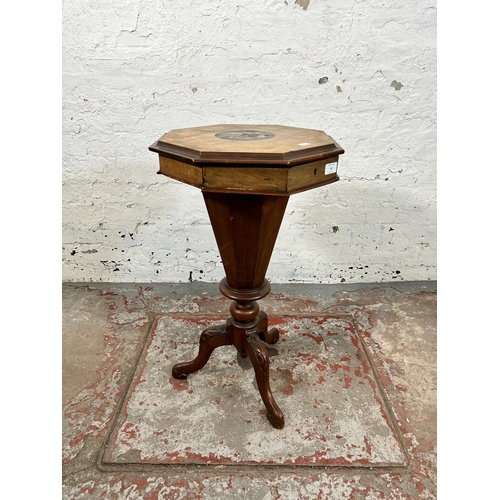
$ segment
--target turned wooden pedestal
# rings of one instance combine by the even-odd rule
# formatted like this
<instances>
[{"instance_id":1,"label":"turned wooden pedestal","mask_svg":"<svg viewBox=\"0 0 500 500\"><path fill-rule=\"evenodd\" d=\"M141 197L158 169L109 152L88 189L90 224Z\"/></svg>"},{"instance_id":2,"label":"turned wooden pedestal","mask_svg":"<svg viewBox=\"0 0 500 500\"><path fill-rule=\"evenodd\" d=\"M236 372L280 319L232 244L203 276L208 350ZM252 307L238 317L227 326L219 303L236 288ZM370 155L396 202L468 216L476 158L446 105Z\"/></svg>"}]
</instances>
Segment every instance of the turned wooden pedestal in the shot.
<instances>
[{"instance_id":1,"label":"turned wooden pedestal","mask_svg":"<svg viewBox=\"0 0 500 500\"><path fill-rule=\"evenodd\" d=\"M187 375L201 369L207 362L213 350L222 345L233 345L243 357L249 357L253 365L259 390L266 408L269 421L276 429L284 428L284 416L273 397L269 381L269 360L265 344L277 343L280 334L276 328L269 329L267 314L260 310L258 302L270 292L271 287L265 276L290 194L329 184L338 180L337 169L338 157L345 152L334 140L322 131L273 125L214 125L203 127L173 130L163 136L148 149L159 154L160 173L191 185L201 188L226 275L219 287L222 294L233 301L230 306L230 317L224 324L205 329L201 334L198 354L193 361L175 364L172 371L173 378L185 379Z\"/></svg>"}]
</instances>

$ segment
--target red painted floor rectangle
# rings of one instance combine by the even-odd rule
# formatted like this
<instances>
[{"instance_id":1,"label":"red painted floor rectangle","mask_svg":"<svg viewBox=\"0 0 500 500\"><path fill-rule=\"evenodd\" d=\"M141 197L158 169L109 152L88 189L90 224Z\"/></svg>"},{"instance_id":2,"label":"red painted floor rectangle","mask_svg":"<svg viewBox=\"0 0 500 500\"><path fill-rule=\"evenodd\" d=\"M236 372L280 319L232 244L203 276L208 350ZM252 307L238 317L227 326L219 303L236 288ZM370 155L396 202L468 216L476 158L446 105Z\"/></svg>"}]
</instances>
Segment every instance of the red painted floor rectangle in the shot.
<instances>
[{"instance_id":1,"label":"red painted floor rectangle","mask_svg":"<svg viewBox=\"0 0 500 500\"><path fill-rule=\"evenodd\" d=\"M182 381L171 378L172 365L193 359L198 351L198 339L203 328L223 322L225 318L210 317L187 319L167 315L158 319L154 325L102 458L104 464L143 464L184 465L197 464L342 467L394 467L407 465L407 458L386 403L359 337L349 317L294 317L270 318L270 326L276 326L281 333L277 344L269 346L271 389L285 416L285 428L279 431L270 425L255 380L253 368L248 358L241 358L234 347L226 346L216 349L205 367Z\"/></svg>"}]
</instances>

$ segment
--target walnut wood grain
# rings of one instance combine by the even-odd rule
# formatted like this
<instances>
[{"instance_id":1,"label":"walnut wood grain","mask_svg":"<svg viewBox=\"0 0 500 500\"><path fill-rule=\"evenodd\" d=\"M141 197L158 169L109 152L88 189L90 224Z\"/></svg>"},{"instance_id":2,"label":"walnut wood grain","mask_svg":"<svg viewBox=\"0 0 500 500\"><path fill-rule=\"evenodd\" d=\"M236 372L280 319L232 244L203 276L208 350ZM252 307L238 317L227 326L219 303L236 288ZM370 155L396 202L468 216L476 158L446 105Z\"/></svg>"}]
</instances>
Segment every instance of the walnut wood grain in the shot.
<instances>
[{"instance_id":1,"label":"walnut wood grain","mask_svg":"<svg viewBox=\"0 0 500 500\"><path fill-rule=\"evenodd\" d=\"M288 170L287 183L287 192L293 194L310 189L326 185L335 182L339 179L337 173L327 174L325 172L326 165L332 163L338 163L338 156L326 160L322 160L293 167Z\"/></svg>"},{"instance_id":2,"label":"walnut wood grain","mask_svg":"<svg viewBox=\"0 0 500 500\"><path fill-rule=\"evenodd\" d=\"M268 330L267 317L264 313L258 313L257 322L239 322L233 319L229 320L224 324L205 329L200 336L198 354L192 361L177 363L172 370L172 376L177 379L186 379L188 375L202 369L207 363L212 353L216 348L226 345L234 345L242 357L249 357L253 364L257 385L263 402L267 410L267 417L272 426L278 429L283 429L285 421L284 415L275 400L270 386L269 375L269 358L265 343L270 342L274 343L279 339L279 334L276 328Z\"/></svg>"},{"instance_id":3,"label":"walnut wood grain","mask_svg":"<svg viewBox=\"0 0 500 500\"><path fill-rule=\"evenodd\" d=\"M335 163L344 150L323 131L275 125L241 125L227 124L173 130L164 135L148 149L159 154L160 173L176 180L201 188L226 275L219 285L220 292L232 301L229 309L231 315L225 324L205 329L200 336L198 354L192 361L175 364L172 371L173 378L184 378L205 366L215 348L224 345L233 345L242 356L248 356L253 364L258 388L267 411L268 420L277 430L284 427L284 417L272 394L269 379L269 359L265 345L279 341L279 331L275 328L269 329L267 314L260 310L258 302L270 292L271 286L265 277L290 194L326 185L339 180L337 173L325 170L327 163Z\"/></svg>"},{"instance_id":4,"label":"walnut wood grain","mask_svg":"<svg viewBox=\"0 0 500 500\"><path fill-rule=\"evenodd\" d=\"M288 200L288 196L258 195L242 195L230 193L216 193L202 191L225 271L228 284L234 290L248 290L257 289L262 286Z\"/></svg>"},{"instance_id":5,"label":"walnut wood grain","mask_svg":"<svg viewBox=\"0 0 500 500\"><path fill-rule=\"evenodd\" d=\"M245 164L249 165L262 164L279 168L315 161L344 153L343 149L328 135L324 131L277 125L259 125L225 124L183 129L175 129L165 134L148 149L161 155L193 164L216 164L221 167L237 164ZM230 132L239 130L252 130L266 132L272 134L272 138L261 140L225 140L216 136L222 132Z\"/></svg>"},{"instance_id":6,"label":"walnut wood grain","mask_svg":"<svg viewBox=\"0 0 500 500\"><path fill-rule=\"evenodd\" d=\"M159 156L160 168L160 173L174 179L199 188L203 187L203 170L198 167L176 160L163 156Z\"/></svg>"},{"instance_id":7,"label":"walnut wood grain","mask_svg":"<svg viewBox=\"0 0 500 500\"><path fill-rule=\"evenodd\" d=\"M288 169L277 169L266 167L245 168L237 167L233 167L221 168L213 166L205 166L203 169L203 189L206 191L215 191L230 190L234 192L250 192L287 193L288 173Z\"/></svg>"}]
</instances>

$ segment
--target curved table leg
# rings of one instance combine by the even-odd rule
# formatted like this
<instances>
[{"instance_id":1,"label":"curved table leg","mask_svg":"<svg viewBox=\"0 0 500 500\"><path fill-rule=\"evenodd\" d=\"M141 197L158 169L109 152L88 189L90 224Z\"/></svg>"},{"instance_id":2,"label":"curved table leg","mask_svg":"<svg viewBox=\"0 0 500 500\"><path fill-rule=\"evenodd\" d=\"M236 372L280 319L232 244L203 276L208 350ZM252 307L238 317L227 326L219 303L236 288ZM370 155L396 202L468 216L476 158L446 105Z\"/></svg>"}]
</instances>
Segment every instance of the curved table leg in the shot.
<instances>
[{"instance_id":1,"label":"curved table leg","mask_svg":"<svg viewBox=\"0 0 500 500\"><path fill-rule=\"evenodd\" d=\"M200 337L199 351L197 357L193 360L189 362L175 364L172 370L172 376L177 379L186 379L188 374L198 371L206 365L214 349L224 345L232 345L233 341L232 336L232 327L229 321L224 324L208 328L203 331Z\"/></svg>"},{"instance_id":2,"label":"curved table leg","mask_svg":"<svg viewBox=\"0 0 500 500\"><path fill-rule=\"evenodd\" d=\"M253 364L255 372L257 384L262 398L267 410L267 417L273 427L281 430L284 426L284 416L281 410L275 401L270 388L269 379L269 359L265 347L260 339L258 335L258 329L247 333L245 344L245 349Z\"/></svg>"},{"instance_id":3,"label":"curved table leg","mask_svg":"<svg viewBox=\"0 0 500 500\"><path fill-rule=\"evenodd\" d=\"M279 332L277 328L272 328L268 330L268 316L264 311L260 311L258 316L258 320L257 329L260 339L264 341L268 344L275 344L279 339Z\"/></svg>"}]
</instances>

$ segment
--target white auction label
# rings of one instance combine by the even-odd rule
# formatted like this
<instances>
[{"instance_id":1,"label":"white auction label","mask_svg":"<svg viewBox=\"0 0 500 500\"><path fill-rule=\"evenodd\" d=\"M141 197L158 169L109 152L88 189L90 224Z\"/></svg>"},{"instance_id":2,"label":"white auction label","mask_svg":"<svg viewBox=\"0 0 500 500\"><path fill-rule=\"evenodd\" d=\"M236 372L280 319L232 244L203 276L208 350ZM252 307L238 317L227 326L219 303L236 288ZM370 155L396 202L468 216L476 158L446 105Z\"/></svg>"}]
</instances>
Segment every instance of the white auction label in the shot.
<instances>
[{"instance_id":1,"label":"white auction label","mask_svg":"<svg viewBox=\"0 0 500 500\"><path fill-rule=\"evenodd\" d=\"M333 162L325 165L325 175L333 174L337 172L337 170L338 162Z\"/></svg>"}]
</instances>

